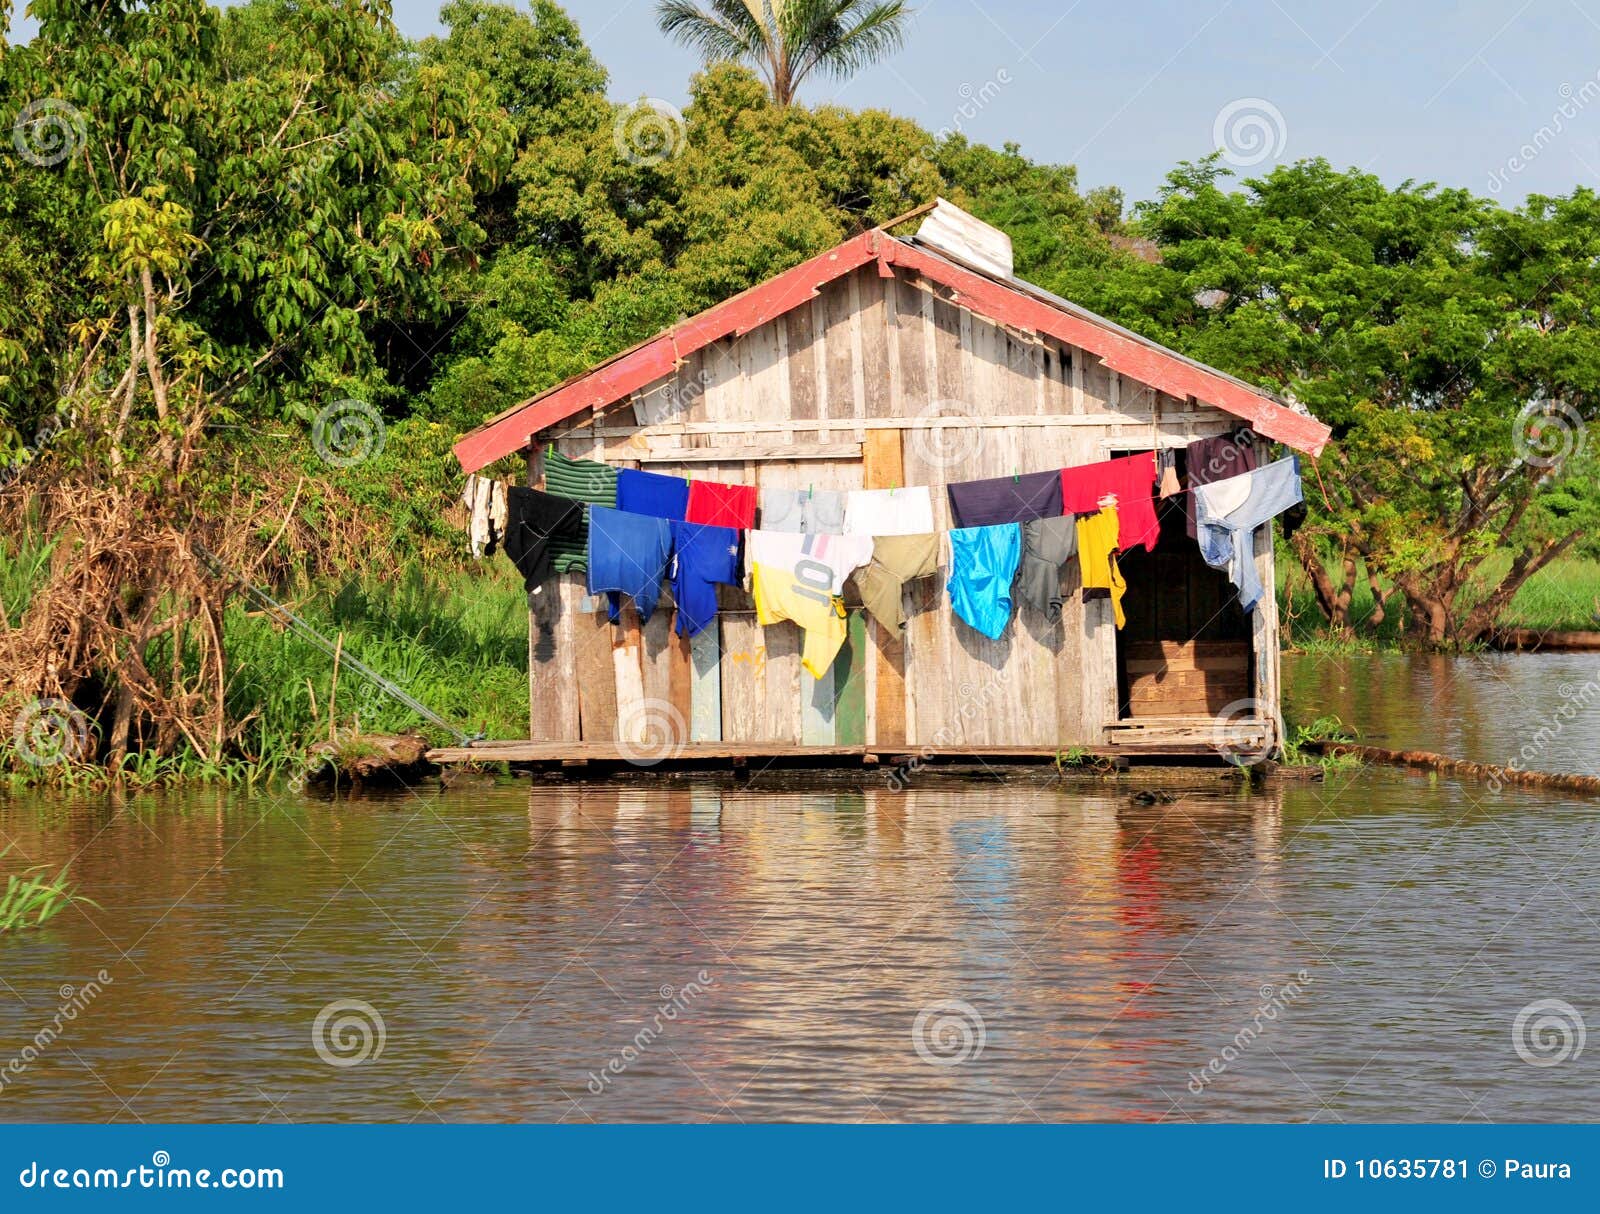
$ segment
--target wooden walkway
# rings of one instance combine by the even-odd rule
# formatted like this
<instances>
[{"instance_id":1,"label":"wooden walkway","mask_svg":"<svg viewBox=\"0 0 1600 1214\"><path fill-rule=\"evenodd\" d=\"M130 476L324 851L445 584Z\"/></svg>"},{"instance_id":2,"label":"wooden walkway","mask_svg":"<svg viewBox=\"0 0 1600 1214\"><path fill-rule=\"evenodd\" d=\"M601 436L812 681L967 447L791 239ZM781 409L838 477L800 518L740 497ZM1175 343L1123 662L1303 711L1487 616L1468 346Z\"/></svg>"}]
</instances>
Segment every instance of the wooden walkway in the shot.
<instances>
[{"instance_id":1,"label":"wooden walkway","mask_svg":"<svg viewBox=\"0 0 1600 1214\"><path fill-rule=\"evenodd\" d=\"M894 767L923 762L1056 762L1065 750L1032 746L966 746L914 747L770 745L753 742L701 742L672 745L626 746L618 743L576 742L494 741L467 747L442 747L428 751L426 758L435 764L510 763L580 767L593 763L647 767L783 765ZM1076 754L1105 759L1165 758L1186 757L1218 759L1218 749L1209 738L1197 736L1177 738L1152 735L1099 746L1076 748ZM1251 731L1229 731L1230 739L1247 746L1252 744Z\"/></svg>"}]
</instances>

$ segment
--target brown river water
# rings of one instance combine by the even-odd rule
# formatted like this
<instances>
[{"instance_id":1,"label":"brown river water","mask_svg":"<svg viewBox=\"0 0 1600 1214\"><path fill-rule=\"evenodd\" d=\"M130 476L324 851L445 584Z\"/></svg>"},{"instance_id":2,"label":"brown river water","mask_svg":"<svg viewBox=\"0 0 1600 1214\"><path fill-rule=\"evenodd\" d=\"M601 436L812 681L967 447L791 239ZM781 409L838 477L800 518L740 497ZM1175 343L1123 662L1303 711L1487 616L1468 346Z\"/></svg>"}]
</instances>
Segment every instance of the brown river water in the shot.
<instances>
[{"instance_id":1,"label":"brown river water","mask_svg":"<svg viewBox=\"0 0 1600 1214\"><path fill-rule=\"evenodd\" d=\"M769 774L750 782L493 783L351 802L212 790L126 800L0 800L0 845L37 864L65 863L99 909L73 908L39 931L0 940L0 1120L165 1121L650 1120L1589 1121L1600 1049L1582 1050L1587 1023L1600 1024L1600 802L1373 770L1250 793L1208 774L1182 785L1175 805L1137 805L1128 787L1083 781L914 778L908 791ZM1290 719L1336 712L1380 745L1423 747L1495 762L1600 773L1600 694L1593 655L1563 657L1290 659Z\"/></svg>"}]
</instances>

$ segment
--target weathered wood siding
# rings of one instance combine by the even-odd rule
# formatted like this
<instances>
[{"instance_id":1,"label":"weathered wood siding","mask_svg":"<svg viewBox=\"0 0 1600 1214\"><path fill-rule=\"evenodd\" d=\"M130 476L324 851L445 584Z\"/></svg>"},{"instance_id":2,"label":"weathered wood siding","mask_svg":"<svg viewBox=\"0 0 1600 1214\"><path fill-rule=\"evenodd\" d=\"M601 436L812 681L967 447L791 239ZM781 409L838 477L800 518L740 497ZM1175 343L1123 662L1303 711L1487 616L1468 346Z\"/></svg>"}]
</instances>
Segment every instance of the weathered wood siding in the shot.
<instances>
[{"instance_id":1,"label":"weathered wood siding","mask_svg":"<svg viewBox=\"0 0 1600 1214\"><path fill-rule=\"evenodd\" d=\"M842 490L924 484L932 486L937 527L950 526L945 483L1088 463L1121 452L1179 445L1235 427L1232 416L1160 394L1107 371L1097 358L1049 339L990 324L912 276L884 278L871 266L840 280L785 317L686 357L677 372L598 416L583 413L537 439L569 455L699 478L771 486ZM1108 601L1082 602L1074 563L1068 563L1064 617L1055 625L1020 607L1000 640L989 641L952 616L942 575L908 587L909 626L902 637L887 637L875 623L853 627L848 651L824 680L813 680L799 665L800 632L790 623L762 629L742 588L724 588L717 629L688 647L669 635L670 594L659 617L643 630L629 610L616 628L564 577L555 610L537 614L531 635L533 732L539 739L613 741L668 720L682 739L823 745L854 743L856 731L873 747L1062 746L1097 744L1117 713L1116 636ZM1257 694L1277 710L1277 612L1270 594L1255 615ZM1269 538L1256 557L1266 585L1273 585Z\"/></svg>"}]
</instances>

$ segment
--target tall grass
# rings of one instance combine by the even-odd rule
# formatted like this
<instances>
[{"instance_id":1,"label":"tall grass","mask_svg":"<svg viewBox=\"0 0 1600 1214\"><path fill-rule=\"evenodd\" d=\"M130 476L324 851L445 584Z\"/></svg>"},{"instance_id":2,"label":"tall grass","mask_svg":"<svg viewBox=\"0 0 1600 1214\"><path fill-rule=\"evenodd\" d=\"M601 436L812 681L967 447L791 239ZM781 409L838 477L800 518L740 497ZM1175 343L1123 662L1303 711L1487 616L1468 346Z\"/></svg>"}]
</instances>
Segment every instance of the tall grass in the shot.
<instances>
[{"instance_id":1,"label":"tall grass","mask_svg":"<svg viewBox=\"0 0 1600 1214\"><path fill-rule=\"evenodd\" d=\"M94 902L75 893L74 887L67 882L65 867L54 877L46 876L42 865L8 877L4 889L0 894L0 935L42 925L68 906L78 903L99 907ZM4 858L11 850L9 846L0 850L0 859Z\"/></svg>"},{"instance_id":2,"label":"tall grass","mask_svg":"<svg viewBox=\"0 0 1600 1214\"><path fill-rule=\"evenodd\" d=\"M368 578L274 590L275 596L310 625L464 731L500 738L521 737L527 731L527 608L521 579L508 562L496 557L472 568L431 571L412 565L391 579ZM283 626L283 622L240 598L225 614L224 632L228 666L227 716L244 724L232 757L208 763L184 746L170 756L130 753L116 773L90 763L61 761L47 766L28 765L7 736L0 736L0 785L91 790L116 782L135 787L160 787L193 780L246 783L300 768L312 744L358 731L386 733L419 730L438 742L450 737L341 663L335 686L334 658ZM16 624L48 574L52 546L36 535L0 538L0 598L7 620ZM153 653L152 669L164 668L167 655Z\"/></svg>"},{"instance_id":3,"label":"tall grass","mask_svg":"<svg viewBox=\"0 0 1600 1214\"><path fill-rule=\"evenodd\" d=\"M503 738L524 736L527 728L527 608L521 581L509 564L496 561L479 570L442 578L411 568L394 583L351 582L337 587L307 590L284 603L313 627L462 730ZM230 664L229 710L234 719L252 718L242 749L253 762L272 767L298 762L313 743L355 731L385 733L418 730L440 742L448 736L344 665L335 680L334 658L287 629L268 613L240 606L231 609L225 622Z\"/></svg>"}]
</instances>

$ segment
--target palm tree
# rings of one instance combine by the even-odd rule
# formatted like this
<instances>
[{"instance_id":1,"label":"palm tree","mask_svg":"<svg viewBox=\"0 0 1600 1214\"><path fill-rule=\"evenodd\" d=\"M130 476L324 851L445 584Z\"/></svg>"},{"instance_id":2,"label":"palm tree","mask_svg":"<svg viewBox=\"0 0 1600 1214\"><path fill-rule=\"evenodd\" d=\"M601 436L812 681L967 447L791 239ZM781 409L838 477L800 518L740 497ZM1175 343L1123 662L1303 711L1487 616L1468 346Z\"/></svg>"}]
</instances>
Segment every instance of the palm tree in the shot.
<instances>
[{"instance_id":1,"label":"palm tree","mask_svg":"<svg viewBox=\"0 0 1600 1214\"><path fill-rule=\"evenodd\" d=\"M766 80L775 104L790 105L802 81L816 69L837 77L847 77L901 47L912 11L903 0L711 0L705 9L692 0L660 0L656 17L662 32L701 52L707 62L746 62L755 66Z\"/></svg>"}]
</instances>

